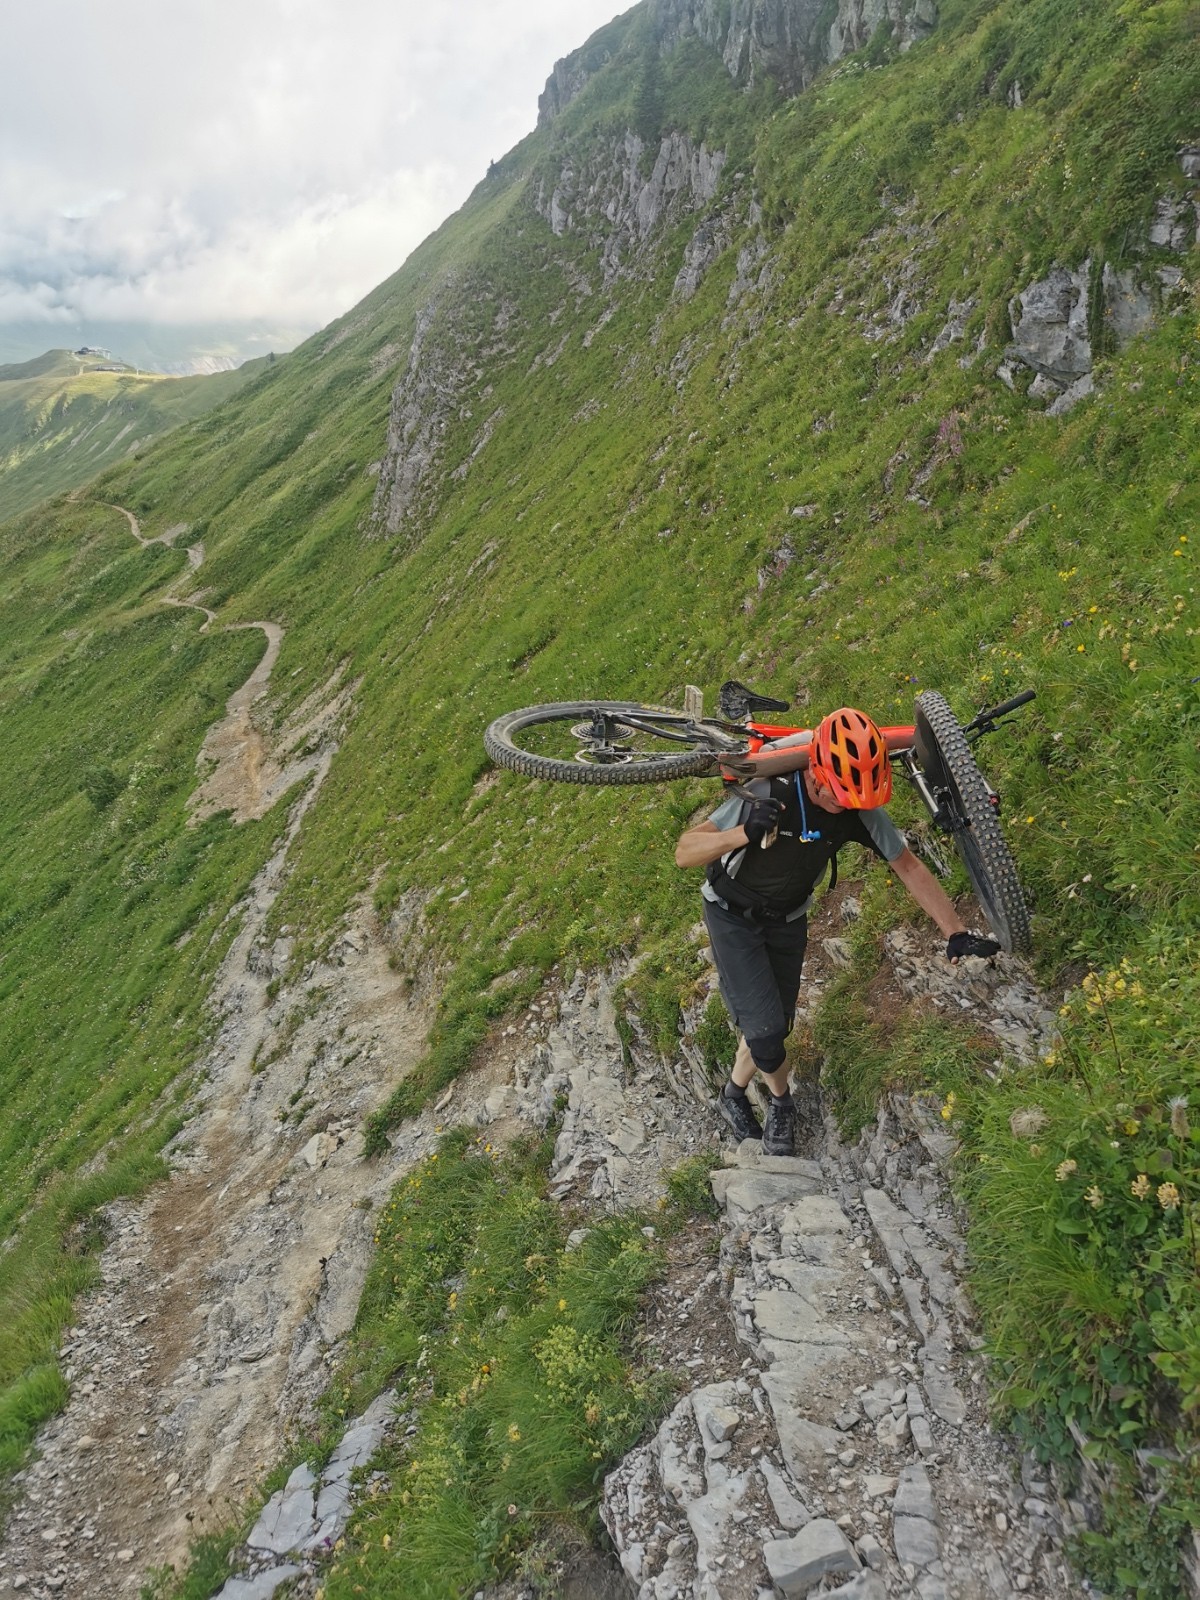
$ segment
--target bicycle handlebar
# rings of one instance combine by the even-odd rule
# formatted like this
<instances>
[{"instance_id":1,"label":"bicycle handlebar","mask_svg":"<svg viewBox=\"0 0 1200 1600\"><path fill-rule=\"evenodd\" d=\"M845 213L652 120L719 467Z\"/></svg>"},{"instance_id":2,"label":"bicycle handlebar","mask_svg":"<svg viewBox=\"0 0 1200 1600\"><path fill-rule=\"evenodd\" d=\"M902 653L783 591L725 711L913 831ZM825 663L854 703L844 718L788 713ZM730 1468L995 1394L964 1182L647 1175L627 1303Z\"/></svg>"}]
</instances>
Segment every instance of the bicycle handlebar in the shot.
<instances>
[{"instance_id":1,"label":"bicycle handlebar","mask_svg":"<svg viewBox=\"0 0 1200 1600\"><path fill-rule=\"evenodd\" d=\"M964 731L970 731L983 728L996 719L1005 715L1032 701L1036 696L1036 690L1028 689L997 705L981 710Z\"/></svg>"}]
</instances>

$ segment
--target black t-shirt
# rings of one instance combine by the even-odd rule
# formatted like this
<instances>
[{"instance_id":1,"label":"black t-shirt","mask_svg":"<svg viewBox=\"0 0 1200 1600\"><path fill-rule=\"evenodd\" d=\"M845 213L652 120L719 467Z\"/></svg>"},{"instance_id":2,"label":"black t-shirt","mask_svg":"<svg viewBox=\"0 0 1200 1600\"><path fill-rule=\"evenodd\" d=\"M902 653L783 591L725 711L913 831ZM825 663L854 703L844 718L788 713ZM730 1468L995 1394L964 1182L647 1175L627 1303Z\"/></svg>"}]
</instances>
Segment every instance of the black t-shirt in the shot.
<instances>
[{"instance_id":1,"label":"black t-shirt","mask_svg":"<svg viewBox=\"0 0 1200 1600\"><path fill-rule=\"evenodd\" d=\"M741 847L708 866L702 892L739 910L749 908L774 916L797 916L806 909L814 891L842 844L859 843L886 861L895 860L907 846L883 808L826 812L802 794L802 776L787 774L769 779L769 793L783 805L777 838L771 848ZM741 825L749 811L749 803L734 795L708 819L721 830Z\"/></svg>"}]
</instances>

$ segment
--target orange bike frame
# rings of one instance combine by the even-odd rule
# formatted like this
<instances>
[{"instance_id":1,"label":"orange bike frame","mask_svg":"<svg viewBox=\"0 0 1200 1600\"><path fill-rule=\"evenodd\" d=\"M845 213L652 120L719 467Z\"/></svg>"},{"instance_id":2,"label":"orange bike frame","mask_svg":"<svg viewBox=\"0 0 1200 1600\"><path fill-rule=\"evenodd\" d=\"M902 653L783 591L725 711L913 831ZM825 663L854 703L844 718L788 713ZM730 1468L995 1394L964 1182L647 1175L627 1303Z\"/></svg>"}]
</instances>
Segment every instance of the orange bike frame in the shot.
<instances>
[{"instance_id":1,"label":"orange bike frame","mask_svg":"<svg viewBox=\"0 0 1200 1600\"><path fill-rule=\"evenodd\" d=\"M770 742L802 732L813 732L802 728L773 725L757 722L748 722L746 726L750 737L750 754L757 754ZM915 740L915 726L880 726L879 730L884 737L889 754L912 747Z\"/></svg>"}]
</instances>

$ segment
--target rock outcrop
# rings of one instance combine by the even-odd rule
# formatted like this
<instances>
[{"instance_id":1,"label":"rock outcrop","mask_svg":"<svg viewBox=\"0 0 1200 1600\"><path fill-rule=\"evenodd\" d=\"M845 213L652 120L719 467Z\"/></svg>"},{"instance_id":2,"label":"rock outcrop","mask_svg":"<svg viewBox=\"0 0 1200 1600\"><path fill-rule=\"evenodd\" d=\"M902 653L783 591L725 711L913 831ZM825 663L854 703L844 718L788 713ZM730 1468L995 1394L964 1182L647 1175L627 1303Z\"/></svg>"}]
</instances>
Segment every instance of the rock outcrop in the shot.
<instances>
[{"instance_id":1,"label":"rock outcrop","mask_svg":"<svg viewBox=\"0 0 1200 1600\"><path fill-rule=\"evenodd\" d=\"M838 0L832 14L827 0L651 0L649 19L659 50L665 53L684 40L695 37L719 55L734 81L749 85L768 75L792 95L803 90L824 67L867 45L882 27L892 47L903 52L931 32L939 20L935 0ZM579 50L557 62L539 101L538 127L549 125L611 58L611 49L602 48L600 33Z\"/></svg>"},{"instance_id":2,"label":"rock outcrop","mask_svg":"<svg viewBox=\"0 0 1200 1600\"><path fill-rule=\"evenodd\" d=\"M419 901L405 905L385 944L369 919L354 919L327 956L285 987L295 951L288 929L269 939L264 926L283 858L268 868L225 966L206 1106L176 1156L178 1176L147 1202L113 1208L101 1290L84 1308L63 1349L73 1400L41 1436L42 1457L17 1478L20 1495L0 1557L0 1577L117 1600L150 1564L172 1559L212 1509L209 1496L248 1493L257 1461L279 1449L283 1421L305 1415L351 1320L369 1255L371 1213L403 1170L430 1152L447 1122L487 1126L493 1139L547 1124L566 1099L549 1188L561 1203L596 1210L653 1207L673 1166L719 1142L708 1068L686 1032L678 1056L660 1057L632 1012L623 1044L613 996L622 971L551 984L497 1039L485 1070L467 1075L399 1131L378 1171L360 1164L350 1126L384 1091L397 1057L419 1047L420 1016L387 959L419 917ZM720 1262L704 1254L662 1291L659 1350L695 1386L661 1427L609 1480L604 1513L623 1562L645 1599L751 1600L768 1578L785 1594L802 1593L823 1574L849 1600L961 1593L1002 1600L1014 1589L1058 1596L1061 1504L1039 1473L1014 1479L1012 1453L988 1432L970 1305L959 1284L964 1246L939 1172L954 1143L936 1110L921 1100L897 1102L850 1152L808 1094L806 1158L769 1159L750 1141L711 1180L724 1214ZM237 1559L226 1600L262 1600L291 1579L310 1583L345 1520L354 1470L365 1470L393 1411L386 1397L352 1427L322 1472L300 1467L268 1504ZM1043 1047L1056 1015L1014 960L946 966L930 940L898 928L885 944L896 986L940 1010L963 1011L1020 1056ZM801 1008L809 1011L844 954L843 941L818 925ZM287 1020L299 999L320 1002L291 1032ZM966 1587L972 1560L983 1585Z\"/></svg>"},{"instance_id":3,"label":"rock outcrop","mask_svg":"<svg viewBox=\"0 0 1200 1600\"><path fill-rule=\"evenodd\" d=\"M1200 241L1200 199L1194 190L1184 195L1173 191L1158 197L1141 252L1159 256L1159 263L1118 268L1106 260L1098 268L1089 257L1073 270L1056 263L1045 277L1029 284L1008 303L1012 340L997 374L1012 387L1016 371L1023 367L1036 374L1030 393L1036 398L1049 400L1049 414L1061 415L1092 391L1097 346L1120 350L1148 330L1182 285L1181 269L1161 262L1161 253L1184 254ZM1180 152L1178 165L1185 180L1195 181L1200 159L1190 147Z\"/></svg>"},{"instance_id":4,"label":"rock outcrop","mask_svg":"<svg viewBox=\"0 0 1200 1600\"><path fill-rule=\"evenodd\" d=\"M599 141L584 162L565 161L553 182L542 181L535 196L535 206L556 236L578 233L600 252L602 273L607 284L628 271L639 254L667 225L704 208L714 198L726 159L724 152L696 144L686 135L673 131L662 138L647 176L645 169L646 146L638 135L628 131L622 138Z\"/></svg>"},{"instance_id":5,"label":"rock outcrop","mask_svg":"<svg viewBox=\"0 0 1200 1600\"><path fill-rule=\"evenodd\" d=\"M493 406L489 408L459 462L446 461L447 437L452 426L473 420L476 406L487 408L492 389L484 380L479 354L502 362L515 348L508 335L516 313L512 304L483 283L472 286L450 277L433 291L418 312L405 368L392 393L386 445L379 469L372 510L374 523L394 535L435 502L446 475L463 478L489 442L502 413ZM472 340L464 310L483 311L482 339Z\"/></svg>"}]
</instances>

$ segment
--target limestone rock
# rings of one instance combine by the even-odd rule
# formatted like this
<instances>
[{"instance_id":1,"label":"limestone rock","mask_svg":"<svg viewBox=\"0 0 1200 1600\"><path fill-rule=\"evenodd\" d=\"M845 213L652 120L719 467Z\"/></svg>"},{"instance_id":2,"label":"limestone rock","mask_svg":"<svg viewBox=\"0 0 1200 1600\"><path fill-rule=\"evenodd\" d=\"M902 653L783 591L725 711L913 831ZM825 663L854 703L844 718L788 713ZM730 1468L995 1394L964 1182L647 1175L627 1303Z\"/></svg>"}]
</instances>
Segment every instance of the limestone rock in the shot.
<instances>
[{"instance_id":1,"label":"limestone rock","mask_svg":"<svg viewBox=\"0 0 1200 1600\"><path fill-rule=\"evenodd\" d=\"M746 1222L760 1209L817 1192L820 1180L800 1173L790 1174L766 1172L761 1173L718 1169L711 1174L711 1185L718 1202L725 1206L731 1222L736 1225Z\"/></svg>"},{"instance_id":2,"label":"limestone rock","mask_svg":"<svg viewBox=\"0 0 1200 1600\"><path fill-rule=\"evenodd\" d=\"M907 1467L901 1472L893 1506L893 1515L898 1516L917 1516L931 1522L936 1521L936 1511L932 1488L928 1475L924 1468L915 1465Z\"/></svg>"},{"instance_id":3,"label":"limestone rock","mask_svg":"<svg viewBox=\"0 0 1200 1600\"><path fill-rule=\"evenodd\" d=\"M759 1469L763 1476L774 1513L780 1526L789 1530L799 1529L812 1520L812 1515L804 1504L792 1491L783 1475L767 1455L763 1455L758 1462Z\"/></svg>"},{"instance_id":4,"label":"limestone rock","mask_svg":"<svg viewBox=\"0 0 1200 1600\"><path fill-rule=\"evenodd\" d=\"M938 22L936 0L838 0L832 8L805 0L652 0L649 13L661 49L667 52L686 39L697 38L720 57L732 78L749 86L768 74L793 95L806 87L823 67L866 45L882 25L887 27L892 45L902 53L931 32ZM556 64L538 101L538 127L548 126L620 48L623 36L614 23Z\"/></svg>"},{"instance_id":5,"label":"limestone rock","mask_svg":"<svg viewBox=\"0 0 1200 1600\"><path fill-rule=\"evenodd\" d=\"M288 1580L301 1574L303 1569L294 1565L280 1565L265 1570L252 1577L231 1577L217 1593L216 1600L270 1600L280 1586Z\"/></svg>"},{"instance_id":6,"label":"limestone rock","mask_svg":"<svg viewBox=\"0 0 1200 1600\"><path fill-rule=\"evenodd\" d=\"M1009 309L1013 335L1012 352L1030 368L1065 387L1092 370L1092 352L1088 329L1087 298L1091 262L1087 260L1074 271L1055 265L1046 278L1032 283L1010 301Z\"/></svg>"},{"instance_id":7,"label":"limestone rock","mask_svg":"<svg viewBox=\"0 0 1200 1600\"><path fill-rule=\"evenodd\" d=\"M952 297L947 312L947 320L935 338L925 357L927 363L932 361L952 343L961 341L965 336L967 324L977 305L977 299L972 296L960 301Z\"/></svg>"},{"instance_id":8,"label":"limestone rock","mask_svg":"<svg viewBox=\"0 0 1200 1600\"><path fill-rule=\"evenodd\" d=\"M1166 194L1156 199L1154 219L1149 230L1148 237L1150 245L1181 253L1187 251L1195 240L1197 225L1196 211L1192 202L1174 194Z\"/></svg>"},{"instance_id":9,"label":"limestone rock","mask_svg":"<svg viewBox=\"0 0 1200 1600\"><path fill-rule=\"evenodd\" d=\"M874 1571L866 1571L858 1574L847 1583L825 1592L825 1600L886 1600L887 1592L883 1579ZM882 1549L874 1539L860 1541L863 1545L868 1543L873 1553L877 1552L882 1557Z\"/></svg>"},{"instance_id":10,"label":"limestone rock","mask_svg":"<svg viewBox=\"0 0 1200 1600\"><path fill-rule=\"evenodd\" d=\"M247 1544L252 1548L282 1554L298 1548L312 1536L315 1530L315 1478L310 1468L303 1463L293 1471L284 1488L272 1495L247 1539Z\"/></svg>"},{"instance_id":11,"label":"limestone rock","mask_svg":"<svg viewBox=\"0 0 1200 1600\"><path fill-rule=\"evenodd\" d=\"M763 1384L769 1397L785 1461L792 1476L798 1483L803 1483L819 1468L823 1467L827 1453L835 1455L843 1437L833 1429L809 1420L800 1414L800 1395L777 1368L763 1374Z\"/></svg>"},{"instance_id":12,"label":"limestone rock","mask_svg":"<svg viewBox=\"0 0 1200 1600\"><path fill-rule=\"evenodd\" d=\"M771 1541L764 1545L763 1552L771 1579L786 1600L800 1600L828 1574L853 1573L858 1569L858 1559L841 1529L831 1519L819 1518L810 1522L790 1539Z\"/></svg>"},{"instance_id":13,"label":"limestone rock","mask_svg":"<svg viewBox=\"0 0 1200 1600\"><path fill-rule=\"evenodd\" d=\"M1094 392L1094 380L1089 372L1081 377L1073 383L1055 400L1047 408L1047 415L1058 417L1066 414L1080 402Z\"/></svg>"},{"instance_id":14,"label":"limestone rock","mask_svg":"<svg viewBox=\"0 0 1200 1600\"><path fill-rule=\"evenodd\" d=\"M762 1337L810 1345L844 1345L850 1342L846 1331L829 1320L826 1314L801 1295L785 1290L765 1290L756 1295L752 1317Z\"/></svg>"},{"instance_id":15,"label":"limestone rock","mask_svg":"<svg viewBox=\"0 0 1200 1600\"><path fill-rule=\"evenodd\" d=\"M643 164L646 146L637 134L629 130L620 136L598 140L583 160L565 161L552 184L541 183L535 196L536 207L555 235L581 234L600 251L602 276L607 285L625 273L628 264L664 228L706 207L713 200L726 160L725 152L694 143L687 135L673 131L662 137L647 178Z\"/></svg>"},{"instance_id":16,"label":"limestone rock","mask_svg":"<svg viewBox=\"0 0 1200 1600\"><path fill-rule=\"evenodd\" d=\"M939 1559L940 1549L936 1526L922 1517L896 1516L893 1526L893 1539L898 1560L903 1564L910 1563L919 1568L927 1567Z\"/></svg>"}]
</instances>

